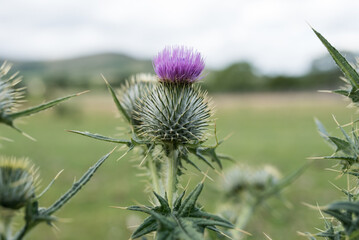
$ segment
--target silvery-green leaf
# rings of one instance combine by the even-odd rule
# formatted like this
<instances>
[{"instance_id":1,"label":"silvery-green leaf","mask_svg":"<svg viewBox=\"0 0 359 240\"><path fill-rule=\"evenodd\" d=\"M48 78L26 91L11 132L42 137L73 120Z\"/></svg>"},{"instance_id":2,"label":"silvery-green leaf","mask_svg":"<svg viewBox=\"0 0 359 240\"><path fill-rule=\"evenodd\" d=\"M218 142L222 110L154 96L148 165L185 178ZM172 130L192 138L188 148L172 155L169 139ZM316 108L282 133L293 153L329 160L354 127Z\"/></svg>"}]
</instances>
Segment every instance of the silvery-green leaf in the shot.
<instances>
[{"instance_id":1,"label":"silvery-green leaf","mask_svg":"<svg viewBox=\"0 0 359 240\"><path fill-rule=\"evenodd\" d=\"M335 152L337 152L341 151L346 154L352 154L352 149L349 143L346 141L336 137L331 137L330 135L328 138L335 144L336 148Z\"/></svg>"},{"instance_id":2,"label":"silvery-green leaf","mask_svg":"<svg viewBox=\"0 0 359 240\"><path fill-rule=\"evenodd\" d=\"M333 59L344 74L349 80L352 85L355 89L359 89L359 76L357 72L355 70L339 52L325 39L322 35L312 28L312 29L317 36L327 49Z\"/></svg>"},{"instance_id":3,"label":"silvery-green leaf","mask_svg":"<svg viewBox=\"0 0 359 240\"><path fill-rule=\"evenodd\" d=\"M185 240L189 239L196 240L200 240L204 239L204 230L207 228L216 229L215 226L219 226L227 228L233 228L234 226L226 220L218 216L211 214L205 212L196 207L196 202L203 188L203 184L199 184L182 202L184 195L184 191L175 201L174 208L170 210L168 200L156 194L155 195L161 205L155 207L133 206L126 209L130 210L143 212L150 215L135 231L132 236L132 238L137 238L156 230L156 239L162 239Z\"/></svg>"},{"instance_id":4,"label":"silvery-green leaf","mask_svg":"<svg viewBox=\"0 0 359 240\"><path fill-rule=\"evenodd\" d=\"M131 122L130 118L118 99L115 92L112 87L104 77L103 78L105 81L109 91L110 92L113 99L118 110L121 112L128 122Z\"/></svg>"},{"instance_id":5,"label":"silvery-green leaf","mask_svg":"<svg viewBox=\"0 0 359 240\"><path fill-rule=\"evenodd\" d=\"M69 132L70 132L85 136L95 139L108 142L123 144L130 146L133 143L130 140L120 139L113 138L109 137L94 133L86 132L88 131L84 132L75 130L69 130Z\"/></svg>"},{"instance_id":6,"label":"silvery-green leaf","mask_svg":"<svg viewBox=\"0 0 359 240\"><path fill-rule=\"evenodd\" d=\"M62 97L48 102L32 107L28 108L24 110L8 114L7 117L11 119L12 120L14 120L20 117L23 117L31 115L47 109L52 107L60 103L69 99L80 95L84 93L84 92L80 93L74 94L68 96Z\"/></svg>"}]
</instances>

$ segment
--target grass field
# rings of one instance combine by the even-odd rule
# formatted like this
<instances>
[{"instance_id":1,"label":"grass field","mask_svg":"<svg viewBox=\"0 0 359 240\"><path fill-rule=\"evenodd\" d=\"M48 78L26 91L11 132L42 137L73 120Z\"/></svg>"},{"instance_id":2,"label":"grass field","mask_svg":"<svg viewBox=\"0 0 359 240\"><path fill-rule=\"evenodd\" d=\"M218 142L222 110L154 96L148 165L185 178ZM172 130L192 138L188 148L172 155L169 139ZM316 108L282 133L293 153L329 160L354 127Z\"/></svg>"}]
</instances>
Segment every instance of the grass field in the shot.
<instances>
[{"instance_id":1,"label":"grass field","mask_svg":"<svg viewBox=\"0 0 359 240\"><path fill-rule=\"evenodd\" d=\"M335 115L340 123L347 123L353 119L354 110L345 108L346 104L342 98L320 93L298 93L294 94L263 94L220 96L213 97L216 107L216 124L220 138L233 134L220 148L220 152L231 155L236 161L252 165L271 164L279 168L283 175L289 174L307 162L306 157L332 154L332 150L325 144L316 131L313 118L317 117L326 125L329 132L338 133L331 114ZM54 110L50 110L17 122L18 126L37 139L36 143L31 141L5 126L0 126L1 135L12 139L16 142L2 142L1 152L6 155L27 156L40 167L43 188L62 169L66 169L50 190L40 201L42 206L47 206L69 187L73 181L86 171L89 166L116 146L113 144L101 142L66 132L66 129L85 130L111 136L117 136L127 125L116 115L116 110L109 95L100 95L89 93L60 106ZM60 230L55 230L44 224L32 231L28 239L46 240L53 239L69 240L80 239L128 239L133 228L127 228L137 222L143 215L112 208L110 206L128 206L137 203L148 204L148 198L143 191L146 187L145 178L139 177L135 165L139 163L133 160L136 154L130 154L119 161L115 161L123 152L116 151L104 164L85 188L64 208L56 215L62 220L56 224ZM318 160L289 188L284 191L283 196L292 204L290 208L279 199L272 199L267 208L258 209L247 230L255 235L251 239L264 239L263 231L274 239L306 239L299 236L296 231L316 232L315 227L322 227L322 222L318 211L309 209L304 203L324 205L343 196L328 181L345 187L345 179L336 179L337 173L323 170L335 163ZM215 211L215 203L221 201L214 188L216 184L207 180L201 201L210 213ZM190 175L184 182L190 177L192 186L204 177L189 167ZM221 179L216 173L210 171L211 178ZM227 162L224 167L230 168L232 163Z\"/></svg>"}]
</instances>

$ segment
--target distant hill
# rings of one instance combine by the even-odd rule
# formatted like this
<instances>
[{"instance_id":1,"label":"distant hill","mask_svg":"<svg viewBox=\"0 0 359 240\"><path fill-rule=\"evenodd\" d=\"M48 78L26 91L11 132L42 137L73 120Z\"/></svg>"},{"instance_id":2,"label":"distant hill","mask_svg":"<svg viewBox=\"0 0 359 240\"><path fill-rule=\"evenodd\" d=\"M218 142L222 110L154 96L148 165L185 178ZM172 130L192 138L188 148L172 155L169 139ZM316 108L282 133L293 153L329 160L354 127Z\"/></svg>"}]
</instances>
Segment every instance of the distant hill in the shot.
<instances>
[{"instance_id":1,"label":"distant hill","mask_svg":"<svg viewBox=\"0 0 359 240\"><path fill-rule=\"evenodd\" d=\"M117 54L110 53L106 54L100 54L69 59L49 61L16 61L9 60L9 62L13 63L13 71L20 71L24 78L30 80L34 78L42 80L47 85L55 85L66 86L96 84L96 82L102 84L102 80L99 74L102 74L116 85L132 74L143 72L148 73L154 73L153 70L151 60L146 60L138 59L122 54Z\"/></svg>"},{"instance_id":2,"label":"distant hill","mask_svg":"<svg viewBox=\"0 0 359 240\"><path fill-rule=\"evenodd\" d=\"M131 75L138 73L154 73L151 61L144 59L139 59L121 54L107 53L62 60L50 61L8 61L13 63L13 72L18 71L23 75L25 80L23 84L29 86L40 82L48 90L52 89L78 87L86 89L90 89L97 86L104 86L100 74L102 74L110 81L113 86L117 87L127 78ZM260 91L287 91L323 89L334 89L343 84L339 79L342 74L328 53L312 61L311 66L309 71L299 76L288 76L284 75L276 76L269 76L261 74L248 62L235 62L225 68L218 70L213 70L207 69L205 74L208 74L205 81L203 81L204 88L212 92L237 92ZM359 56L359 54L347 52L341 52L351 63L355 63L355 56Z\"/></svg>"}]
</instances>

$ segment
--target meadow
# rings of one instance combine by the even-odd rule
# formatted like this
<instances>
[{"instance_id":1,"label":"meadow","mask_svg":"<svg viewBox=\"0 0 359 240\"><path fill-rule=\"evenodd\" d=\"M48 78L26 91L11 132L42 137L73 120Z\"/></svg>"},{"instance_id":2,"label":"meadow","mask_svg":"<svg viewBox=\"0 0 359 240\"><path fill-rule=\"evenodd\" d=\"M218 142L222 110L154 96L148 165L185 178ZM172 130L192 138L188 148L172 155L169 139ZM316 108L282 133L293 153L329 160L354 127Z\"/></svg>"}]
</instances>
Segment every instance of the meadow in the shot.
<instances>
[{"instance_id":1,"label":"meadow","mask_svg":"<svg viewBox=\"0 0 359 240\"><path fill-rule=\"evenodd\" d=\"M308 162L307 157L329 155L333 152L317 133L313 118L319 118L330 132L339 134L331 115L335 115L340 123L347 123L356 118L354 109L344 108L348 103L340 97L325 93L308 92L304 93L263 93L232 95L214 95L216 124L219 139L231 136L219 147L219 152L232 156L235 162L248 164L252 166L270 164L277 167L284 176L296 170ZM73 129L98 133L109 136L120 136L129 127L118 115L114 104L109 94L103 93L91 92L67 102L53 109L16 122L18 126L38 141L34 142L5 126L1 126L0 133L16 142L1 141L3 154L19 156L29 156L31 160L39 166L42 180L41 186L45 187L60 170L64 171L47 194L46 201L40 201L42 206L47 206L69 187L75 179L80 177L89 166L116 146L115 144L101 142L67 132L66 130ZM117 161L124 151L117 149L80 193L56 215L60 218L56 229L43 224L35 229L29 234L28 239L48 240L53 239L129 239L131 232L144 216L124 210L114 208L110 206L127 206L137 204L149 204L149 200L143 192L146 187L146 179L136 167L142 159L135 159L136 154L131 153ZM316 159L303 175L282 193L281 197L273 197L266 207L258 209L247 230L254 235L247 239L264 239L263 231L274 239L306 239L297 234L297 231L318 232L314 227L322 227L319 211L308 208L304 203L325 205L341 197L341 193L332 186L330 182L346 188L346 179L337 178L337 174L325 169L330 167L335 163ZM221 201L215 186L216 184L206 184L200 202L205 203L208 212L216 212L215 203ZM188 165L188 175L183 182L190 181L192 186L204 177ZM209 174L217 183L222 179L219 174L209 170ZM225 168L230 168L234 163L226 161Z\"/></svg>"}]
</instances>

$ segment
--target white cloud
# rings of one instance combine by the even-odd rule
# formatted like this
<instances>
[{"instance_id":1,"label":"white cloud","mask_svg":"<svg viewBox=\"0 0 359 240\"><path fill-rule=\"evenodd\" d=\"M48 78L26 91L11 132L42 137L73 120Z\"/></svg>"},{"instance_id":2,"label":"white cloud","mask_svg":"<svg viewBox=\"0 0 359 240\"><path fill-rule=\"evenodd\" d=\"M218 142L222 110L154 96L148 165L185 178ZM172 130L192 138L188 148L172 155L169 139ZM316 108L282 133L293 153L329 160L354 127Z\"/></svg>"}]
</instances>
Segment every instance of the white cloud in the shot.
<instances>
[{"instance_id":1,"label":"white cloud","mask_svg":"<svg viewBox=\"0 0 359 240\"><path fill-rule=\"evenodd\" d=\"M312 58L325 51L306 23L307 21L320 31L339 49L359 51L359 16L357 12L359 2L347 0L253 0L249 1L239 0L214 1L208 0L189 0L177 1L155 0L151 1L145 0L105 0L101 1L81 0L74 1L46 0L14 0L3 1L0 10L0 27L1 35L0 56L33 59L61 58L106 51L121 52L147 58L152 56L165 45L183 44L192 46L203 52L210 67L221 67L233 61L244 60L251 60L258 68L271 73L299 73L307 67Z\"/></svg>"}]
</instances>

